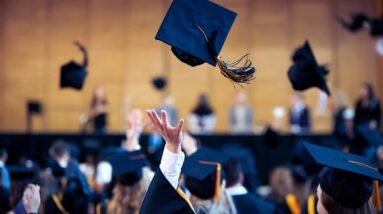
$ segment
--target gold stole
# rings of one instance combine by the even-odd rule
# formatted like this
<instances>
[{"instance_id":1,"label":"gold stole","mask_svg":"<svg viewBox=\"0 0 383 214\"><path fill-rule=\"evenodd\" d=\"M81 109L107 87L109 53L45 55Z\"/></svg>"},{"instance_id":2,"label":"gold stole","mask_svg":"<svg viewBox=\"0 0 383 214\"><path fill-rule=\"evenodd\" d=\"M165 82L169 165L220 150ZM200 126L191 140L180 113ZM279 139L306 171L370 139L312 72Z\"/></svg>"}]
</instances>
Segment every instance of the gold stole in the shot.
<instances>
[{"instance_id":1,"label":"gold stole","mask_svg":"<svg viewBox=\"0 0 383 214\"><path fill-rule=\"evenodd\" d=\"M286 204L287 202L288 207L292 214L299 214L301 213L301 209L300 206L297 201L295 195L290 193L291 194L287 194L285 198Z\"/></svg>"}]
</instances>

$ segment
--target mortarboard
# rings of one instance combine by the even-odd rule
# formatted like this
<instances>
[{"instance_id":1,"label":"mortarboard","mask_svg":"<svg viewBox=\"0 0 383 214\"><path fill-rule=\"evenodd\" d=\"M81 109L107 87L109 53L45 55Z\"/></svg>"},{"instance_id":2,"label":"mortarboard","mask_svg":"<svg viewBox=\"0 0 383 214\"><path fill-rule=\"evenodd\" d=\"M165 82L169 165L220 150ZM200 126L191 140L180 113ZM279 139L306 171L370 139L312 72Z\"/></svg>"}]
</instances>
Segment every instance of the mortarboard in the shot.
<instances>
[{"instance_id":1,"label":"mortarboard","mask_svg":"<svg viewBox=\"0 0 383 214\"><path fill-rule=\"evenodd\" d=\"M81 90L84 84L85 79L87 75L87 70L86 72L85 68L73 61L70 61L62 66L61 69L60 86L61 88L70 87L79 90Z\"/></svg>"},{"instance_id":2,"label":"mortarboard","mask_svg":"<svg viewBox=\"0 0 383 214\"><path fill-rule=\"evenodd\" d=\"M36 174L36 170L37 169L24 166L9 166L8 168L10 175L11 178L15 180L21 180L25 179L29 180L30 179L34 179Z\"/></svg>"},{"instance_id":3,"label":"mortarboard","mask_svg":"<svg viewBox=\"0 0 383 214\"><path fill-rule=\"evenodd\" d=\"M159 91L164 90L167 86L167 81L165 77L159 76L157 77L156 77L152 79L152 83L155 89Z\"/></svg>"},{"instance_id":4,"label":"mortarboard","mask_svg":"<svg viewBox=\"0 0 383 214\"><path fill-rule=\"evenodd\" d=\"M34 100L28 100L27 103L27 110L28 114L41 114L42 112L42 106L40 101Z\"/></svg>"},{"instance_id":5,"label":"mortarboard","mask_svg":"<svg viewBox=\"0 0 383 214\"><path fill-rule=\"evenodd\" d=\"M200 148L194 153L190 156L186 158L185 162L182 169L183 174L186 176L185 183L188 190L194 195L200 198L204 199L208 199L214 197L215 200L220 200L221 194L220 190L221 188L221 180L223 175L222 168L221 164L228 160L231 157L223 153L212 149L206 148Z\"/></svg>"},{"instance_id":6,"label":"mortarboard","mask_svg":"<svg viewBox=\"0 0 383 214\"><path fill-rule=\"evenodd\" d=\"M379 37L383 36L383 17L379 18L381 19L371 19L369 23L370 29L370 35L373 37Z\"/></svg>"},{"instance_id":7,"label":"mortarboard","mask_svg":"<svg viewBox=\"0 0 383 214\"><path fill-rule=\"evenodd\" d=\"M338 20L342 25L344 28L351 32L356 32L364 28L364 24L368 22L369 20L367 16L365 14L361 13L356 13L351 15L351 20L348 22L340 18L338 18Z\"/></svg>"},{"instance_id":8,"label":"mortarboard","mask_svg":"<svg viewBox=\"0 0 383 214\"><path fill-rule=\"evenodd\" d=\"M327 148L306 143L305 146L307 150L317 163L325 166L319 174L319 182L322 190L329 196L346 207L353 208L358 208L364 205L370 198L373 194L374 203L380 208L378 189L378 182L373 180L378 180L383 181L383 175L380 174L377 169L370 165L369 161L364 157Z\"/></svg>"},{"instance_id":9,"label":"mortarboard","mask_svg":"<svg viewBox=\"0 0 383 214\"><path fill-rule=\"evenodd\" d=\"M171 5L155 37L158 40L162 41L170 46L173 53L179 60L191 66L197 66L206 62L214 67L218 64L222 74L236 83L248 83L254 79L255 68L253 67L251 62L246 55L236 61L230 63L223 61L219 54L227 37L237 15L236 13L228 9L207 0L173 0ZM242 67L238 65L244 60Z\"/></svg>"},{"instance_id":10,"label":"mortarboard","mask_svg":"<svg viewBox=\"0 0 383 214\"><path fill-rule=\"evenodd\" d=\"M288 77L291 83L294 90L301 91L305 90L312 87L316 87L322 90L328 95L330 95L330 91L326 83L326 77L329 72L325 66L320 66L317 62L308 41L304 41L306 42L300 47L296 49L292 57L293 65L289 68L288 73Z\"/></svg>"},{"instance_id":11,"label":"mortarboard","mask_svg":"<svg viewBox=\"0 0 383 214\"><path fill-rule=\"evenodd\" d=\"M88 62L88 56L86 48L80 43L76 40L74 43L84 55L83 63L81 65L77 63L72 60L65 64L61 66L60 82L60 86L61 88L70 87L75 89L80 90L83 88L84 82L87 75L86 66L87 68Z\"/></svg>"},{"instance_id":12,"label":"mortarboard","mask_svg":"<svg viewBox=\"0 0 383 214\"><path fill-rule=\"evenodd\" d=\"M117 177L120 183L124 185L132 185L139 181L142 177L142 168L148 164L145 156L139 149L138 151L128 152L118 152L112 155L107 158L113 168L113 172Z\"/></svg>"}]
</instances>

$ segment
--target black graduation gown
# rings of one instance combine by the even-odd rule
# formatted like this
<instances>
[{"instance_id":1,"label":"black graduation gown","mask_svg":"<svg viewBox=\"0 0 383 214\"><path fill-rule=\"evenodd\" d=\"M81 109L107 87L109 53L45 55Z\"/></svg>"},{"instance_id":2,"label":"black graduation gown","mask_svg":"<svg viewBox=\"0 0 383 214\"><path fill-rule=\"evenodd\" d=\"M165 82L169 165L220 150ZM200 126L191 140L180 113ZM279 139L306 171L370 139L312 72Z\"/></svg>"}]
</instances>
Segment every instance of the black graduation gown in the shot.
<instances>
[{"instance_id":1,"label":"black graduation gown","mask_svg":"<svg viewBox=\"0 0 383 214\"><path fill-rule=\"evenodd\" d=\"M186 200L183 199L181 195L177 192L164 176L160 169L158 169L155 174L148 189L140 209L140 214L154 214L152 213L161 214L194 214L194 212Z\"/></svg>"},{"instance_id":2,"label":"black graduation gown","mask_svg":"<svg viewBox=\"0 0 383 214\"><path fill-rule=\"evenodd\" d=\"M237 211L238 214L245 214L249 213L258 214L272 214L276 213L276 206L271 203L264 200L263 199L249 193L244 194L232 196L234 202L236 207Z\"/></svg>"}]
</instances>

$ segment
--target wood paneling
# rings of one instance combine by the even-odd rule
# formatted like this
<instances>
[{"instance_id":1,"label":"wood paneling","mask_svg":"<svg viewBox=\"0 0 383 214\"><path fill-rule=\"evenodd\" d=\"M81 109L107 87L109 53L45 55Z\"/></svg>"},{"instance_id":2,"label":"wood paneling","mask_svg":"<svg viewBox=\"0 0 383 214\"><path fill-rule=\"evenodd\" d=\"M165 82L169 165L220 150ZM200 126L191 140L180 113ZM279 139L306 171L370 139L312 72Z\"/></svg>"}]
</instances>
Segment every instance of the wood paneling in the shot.
<instances>
[{"instance_id":1,"label":"wood paneling","mask_svg":"<svg viewBox=\"0 0 383 214\"><path fill-rule=\"evenodd\" d=\"M351 34L340 27L335 20L336 16L347 16L352 12L359 11L374 14L374 1L356 0L345 1L341 0L213 0L239 13L221 53L225 59L235 59L246 53L251 53L250 57L257 68L256 80L250 85L234 88L232 84L219 74L219 70L208 65L204 65L192 68L182 63L171 54L169 47L153 39L171 0L66 0L37 0L33 1L13 0L1 0L0 5L0 101L0 131L24 131L26 127L25 102L29 99L39 99L43 101L45 114L34 119L36 131L79 131L79 117L88 107L93 88L100 84L105 85L110 105L109 131L122 131L123 125L124 100L128 97L131 101L133 107L146 108L153 108L157 106L161 97L150 84L151 78L160 74L168 77L169 83L168 92L172 94L182 117L186 117L194 105L200 93L208 93L218 116L217 131L226 131L228 126L228 109L237 90L246 91L255 110L255 119L266 123L272 121L272 107L277 106L288 108L292 91L286 72L291 63L290 58L291 52L307 38L311 42L319 63L328 64L331 70L329 81L331 87L344 91L351 102L358 95L360 82L371 81L376 87L378 94L382 90L379 60L374 53L374 42L366 32ZM59 90L59 70L61 65L71 59L81 61L82 55L71 42L78 39L87 46L90 58L89 74L82 92L67 89ZM314 131L329 131L331 122L329 112L324 115L315 114L319 94L317 89L305 91L307 103L313 109Z\"/></svg>"}]
</instances>

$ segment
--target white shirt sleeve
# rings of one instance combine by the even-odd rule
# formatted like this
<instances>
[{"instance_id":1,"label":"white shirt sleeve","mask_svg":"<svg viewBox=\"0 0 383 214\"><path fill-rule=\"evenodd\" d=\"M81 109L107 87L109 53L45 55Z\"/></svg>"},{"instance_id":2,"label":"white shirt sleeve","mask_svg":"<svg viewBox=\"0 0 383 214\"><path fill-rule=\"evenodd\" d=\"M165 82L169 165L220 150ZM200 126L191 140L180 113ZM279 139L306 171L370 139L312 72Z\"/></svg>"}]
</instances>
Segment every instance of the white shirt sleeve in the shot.
<instances>
[{"instance_id":1,"label":"white shirt sleeve","mask_svg":"<svg viewBox=\"0 0 383 214\"><path fill-rule=\"evenodd\" d=\"M182 166L185 158L185 154L181 151L181 152L177 154L173 153L166 149L166 147L165 146L163 153L160 166L159 166L161 171L165 177L176 190L178 186L178 182L181 171Z\"/></svg>"},{"instance_id":2,"label":"white shirt sleeve","mask_svg":"<svg viewBox=\"0 0 383 214\"><path fill-rule=\"evenodd\" d=\"M112 179L112 168L111 164L105 161L102 161L98 164L97 169L97 174L95 179L98 184L102 185L110 183Z\"/></svg>"}]
</instances>

